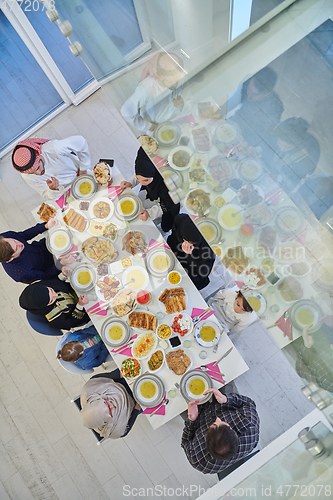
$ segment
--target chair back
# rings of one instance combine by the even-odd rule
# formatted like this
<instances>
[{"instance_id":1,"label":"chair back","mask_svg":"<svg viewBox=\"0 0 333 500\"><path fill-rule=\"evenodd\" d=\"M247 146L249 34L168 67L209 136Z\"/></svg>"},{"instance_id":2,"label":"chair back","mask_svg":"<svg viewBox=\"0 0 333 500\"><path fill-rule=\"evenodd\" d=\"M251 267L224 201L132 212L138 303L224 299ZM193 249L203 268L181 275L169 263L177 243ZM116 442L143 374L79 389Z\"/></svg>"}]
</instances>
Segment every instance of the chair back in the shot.
<instances>
[{"instance_id":1,"label":"chair back","mask_svg":"<svg viewBox=\"0 0 333 500\"><path fill-rule=\"evenodd\" d=\"M93 429L90 429L96 438L98 440L97 445L100 445L104 440L105 442L105 438L103 437ZM80 396L78 396L78 397L70 401L75 404L79 411L82 409L80 401Z\"/></svg>"},{"instance_id":2,"label":"chair back","mask_svg":"<svg viewBox=\"0 0 333 500\"><path fill-rule=\"evenodd\" d=\"M26 314L27 320L31 327L37 332L44 335L57 336L62 336L63 333L60 329L50 326L45 317L43 316L36 315L30 312L31 311L26 311Z\"/></svg>"},{"instance_id":3,"label":"chair back","mask_svg":"<svg viewBox=\"0 0 333 500\"><path fill-rule=\"evenodd\" d=\"M65 370L71 373L78 374L85 374L94 373L94 369L86 369L84 370L80 368L73 363L71 362L67 362L61 359L58 359L59 362ZM71 332L67 332L59 341L57 345L56 351L56 355L58 352L63 346L66 343L67 339Z\"/></svg>"}]
</instances>

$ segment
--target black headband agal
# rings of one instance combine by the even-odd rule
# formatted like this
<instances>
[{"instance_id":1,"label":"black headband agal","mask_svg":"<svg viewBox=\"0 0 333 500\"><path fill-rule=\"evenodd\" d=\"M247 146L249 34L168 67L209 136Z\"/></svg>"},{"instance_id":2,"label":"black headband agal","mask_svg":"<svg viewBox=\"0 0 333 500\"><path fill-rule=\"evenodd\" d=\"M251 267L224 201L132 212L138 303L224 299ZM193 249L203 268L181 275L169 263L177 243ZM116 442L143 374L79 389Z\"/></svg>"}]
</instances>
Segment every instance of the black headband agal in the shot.
<instances>
[{"instance_id":1,"label":"black headband agal","mask_svg":"<svg viewBox=\"0 0 333 500\"><path fill-rule=\"evenodd\" d=\"M36 160L36 151L32 148L26 145L18 145L14 148L12 156L12 162L15 169L19 171L23 172L30 169L34 164ZM21 148L25 148L29 150L31 154L31 156L30 160L27 164L23 166L19 166L15 163L14 158L15 152Z\"/></svg>"}]
</instances>

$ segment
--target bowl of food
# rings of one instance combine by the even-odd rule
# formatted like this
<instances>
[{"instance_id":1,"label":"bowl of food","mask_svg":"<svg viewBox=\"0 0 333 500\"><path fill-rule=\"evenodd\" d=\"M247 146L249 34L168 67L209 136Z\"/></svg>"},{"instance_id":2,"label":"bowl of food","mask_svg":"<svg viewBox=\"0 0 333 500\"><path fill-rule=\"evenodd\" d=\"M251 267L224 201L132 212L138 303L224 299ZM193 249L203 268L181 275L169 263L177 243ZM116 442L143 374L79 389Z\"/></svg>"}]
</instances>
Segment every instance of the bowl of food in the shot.
<instances>
[{"instance_id":1,"label":"bowl of food","mask_svg":"<svg viewBox=\"0 0 333 500\"><path fill-rule=\"evenodd\" d=\"M153 353L156 348L158 340L154 333L143 333L138 336L134 342L132 346L132 356L140 360L143 359L147 359Z\"/></svg>"},{"instance_id":2,"label":"bowl of food","mask_svg":"<svg viewBox=\"0 0 333 500\"><path fill-rule=\"evenodd\" d=\"M107 198L98 198L90 202L89 210L89 214L91 218L99 222L109 220L112 216L114 212L114 207L112 202Z\"/></svg>"},{"instance_id":3,"label":"bowl of food","mask_svg":"<svg viewBox=\"0 0 333 500\"><path fill-rule=\"evenodd\" d=\"M278 290L281 298L284 302L289 303L295 302L303 297L303 289L301 285L297 279L292 276L286 276L277 286Z\"/></svg>"},{"instance_id":4,"label":"bowl of food","mask_svg":"<svg viewBox=\"0 0 333 500\"><path fill-rule=\"evenodd\" d=\"M148 372L152 373L156 373L157 372L161 369L164 364L165 359L165 355L163 349L158 348L150 356L147 361L148 367Z\"/></svg>"},{"instance_id":5,"label":"bowl of food","mask_svg":"<svg viewBox=\"0 0 333 500\"><path fill-rule=\"evenodd\" d=\"M70 282L73 288L77 290L80 293L85 293L92 289L95 286L97 279L96 269L92 266L88 264L79 264L70 274Z\"/></svg>"},{"instance_id":6,"label":"bowl of food","mask_svg":"<svg viewBox=\"0 0 333 500\"><path fill-rule=\"evenodd\" d=\"M112 307L113 311L117 316L121 317L125 316L131 312L134 306L135 300L135 292L127 288L121 290L113 297L112 302Z\"/></svg>"},{"instance_id":7,"label":"bowl of food","mask_svg":"<svg viewBox=\"0 0 333 500\"><path fill-rule=\"evenodd\" d=\"M185 146L179 146L173 149L172 149L168 156L168 161L170 166L176 170L184 170L189 169L192 165L194 159L194 155L193 151L189 148Z\"/></svg>"},{"instance_id":8,"label":"bowl of food","mask_svg":"<svg viewBox=\"0 0 333 500\"><path fill-rule=\"evenodd\" d=\"M181 274L177 271L173 271L169 273L167 277L168 281L171 285L177 285L181 282L182 278Z\"/></svg>"},{"instance_id":9,"label":"bowl of food","mask_svg":"<svg viewBox=\"0 0 333 500\"><path fill-rule=\"evenodd\" d=\"M273 272L276 268L276 260L271 257L265 257L261 262L261 266L263 270L265 273L269 273Z\"/></svg>"},{"instance_id":10,"label":"bowl of food","mask_svg":"<svg viewBox=\"0 0 333 500\"><path fill-rule=\"evenodd\" d=\"M145 407L152 408L160 404L165 396L165 387L163 381L156 375L152 373L144 373L137 378L134 383L133 388L133 395L135 399L140 405Z\"/></svg>"},{"instance_id":11,"label":"bowl of food","mask_svg":"<svg viewBox=\"0 0 333 500\"><path fill-rule=\"evenodd\" d=\"M258 289L263 287L266 283L265 275L264 274L263 270L256 268L252 267L246 271L244 277L244 281L245 285L246 285L253 289Z\"/></svg>"},{"instance_id":12,"label":"bowl of food","mask_svg":"<svg viewBox=\"0 0 333 500\"><path fill-rule=\"evenodd\" d=\"M213 382L210 376L205 372L195 369L193 369L186 372L183 376L180 382L180 391L184 399L188 402L192 401L195 399L199 399L199 404L202 404L210 400L211 396L212 398L211 392L204 396L204 392L213 387Z\"/></svg>"},{"instance_id":13,"label":"bowl of food","mask_svg":"<svg viewBox=\"0 0 333 500\"><path fill-rule=\"evenodd\" d=\"M185 202L186 207L189 213L194 215L198 215L202 217L204 214L208 213L211 205L210 200L210 194L206 192L201 189L196 189L189 192L186 197Z\"/></svg>"},{"instance_id":14,"label":"bowl of food","mask_svg":"<svg viewBox=\"0 0 333 500\"><path fill-rule=\"evenodd\" d=\"M142 370L141 366L140 361L135 358L131 357L124 359L121 366L121 372L125 379L132 380L136 379L140 375Z\"/></svg>"},{"instance_id":15,"label":"bowl of food","mask_svg":"<svg viewBox=\"0 0 333 500\"><path fill-rule=\"evenodd\" d=\"M171 327L168 325L164 323L160 325L159 325L157 329L157 336L162 340L166 340L170 338L172 333Z\"/></svg>"},{"instance_id":16,"label":"bowl of food","mask_svg":"<svg viewBox=\"0 0 333 500\"><path fill-rule=\"evenodd\" d=\"M72 184L71 189L71 195L76 199L84 199L84 200L92 198L96 192L98 188L97 184L94 177L92 175L84 174L76 177Z\"/></svg>"},{"instance_id":17,"label":"bowl of food","mask_svg":"<svg viewBox=\"0 0 333 500\"><path fill-rule=\"evenodd\" d=\"M221 334L220 329L217 324L211 321L204 320L199 322L196 326L194 336L200 346L207 348L215 346L219 341Z\"/></svg>"},{"instance_id":18,"label":"bowl of food","mask_svg":"<svg viewBox=\"0 0 333 500\"><path fill-rule=\"evenodd\" d=\"M243 223L243 213L241 207L238 205L232 204L228 204L221 208L218 214L218 221L222 228L229 230L236 230L240 228Z\"/></svg>"},{"instance_id":19,"label":"bowl of food","mask_svg":"<svg viewBox=\"0 0 333 500\"><path fill-rule=\"evenodd\" d=\"M113 276L109 275L103 277L103 279L98 280L96 284L96 294L99 300L105 301L109 301L115 297L118 292L118 288L120 287L120 281Z\"/></svg>"},{"instance_id":20,"label":"bowl of food","mask_svg":"<svg viewBox=\"0 0 333 500\"><path fill-rule=\"evenodd\" d=\"M171 146L176 145L181 134L181 129L179 125L175 123L171 122L165 122L158 125L154 131L154 136L157 140L160 145Z\"/></svg>"},{"instance_id":21,"label":"bowl of food","mask_svg":"<svg viewBox=\"0 0 333 500\"><path fill-rule=\"evenodd\" d=\"M101 161L95 165L93 169L94 174L96 182L101 186L105 185L110 184L112 183L112 179L110 165L103 161Z\"/></svg>"},{"instance_id":22,"label":"bowl of food","mask_svg":"<svg viewBox=\"0 0 333 500\"><path fill-rule=\"evenodd\" d=\"M82 245L82 251L86 256L90 260L96 265L103 263L110 263L117 259L119 255L111 241L107 239L100 237L94 236L85 240Z\"/></svg>"},{"instance_id":23,"label":"bowl of food","mask_svg":"<svg viewBox=\"0 0 333 500\"><path fill-rule=\"evenodd\" d=\"M208 172L207 176L207 180L214 190L220 192L224 191L229 185L232 178L234 177L231 166L227 159L221 155L217 155L210 160L207 168Z\"/></svg>"},{"instance_id":24,"label":"bowl of food","mask_svg":"<svg viewBox=\"0 0 333 500\"><path fill-rule=\"evenodd\" d=\"M171 327L174 333L175 333L181 336L181 337L186 336L191 334L193 330L193 321L191 317L187 314L178 314L180 315L175 315L172 321L172 325Z\"/></svg>"},{"instance_id":25,"label":"bowl of food","mask_svg":"<svg viewBox=\"0 0 333 500\"><path fill-rule=\"evenodd\" d=\"M152 154L156 154L156 153L159 148L159 146L157 142L154 138L150 136L145 134L138 137L138 140L144 150L147 154L148 155Z\"/></svg>"},{"instance_id":26,"label":"bowl of food","mask_svg":"<svg viewBox=\"0 0 333 500\"><path fill-rule=\"evenodd\" d=\"M192 360L189 355L184 353L183 349L178 349L170 352L165 355L166 363L169 369L177 375L182 375L190 368L192 364Z\"/></svg>"},{"instance_id":27,"label":"bowl of food","mask_svg":"<svg viewBox=\"0 0 333 500\"><path fill-rule=\"evenodd\" d=\"M145 268L141 266L132 266L125 270L122 277L123 284L136 291L146 288L149 283L149 276Z\"/></svg>"}]
</instances>

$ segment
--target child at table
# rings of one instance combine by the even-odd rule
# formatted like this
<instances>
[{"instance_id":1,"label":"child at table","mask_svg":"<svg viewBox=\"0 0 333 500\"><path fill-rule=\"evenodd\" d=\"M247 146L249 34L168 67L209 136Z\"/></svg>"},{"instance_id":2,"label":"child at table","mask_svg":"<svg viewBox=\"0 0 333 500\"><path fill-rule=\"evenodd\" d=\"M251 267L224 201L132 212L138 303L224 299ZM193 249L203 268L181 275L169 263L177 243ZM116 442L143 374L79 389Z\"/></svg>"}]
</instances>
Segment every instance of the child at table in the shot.
<instances>
[{"instance_id":1,"label":"child at table","mask_svg":"<svg viewBox=\"0 0 333 500\"><path fill-rule=\"evenodd\" d=\"M235 287L218 291L215 296L210 299L208 303L215 310L215 314L226 333L237 333L243 330L257 319L257 315L245 298L240 290L235 285Z\"/></svg>"},{"instance_id":2,"label":"child at table","mask_svg":"<svg viewBox=\"0 0 333 500\"><path fill-rule=\"evenodd\" d=\"M62 349L58 351L57 358L67 362L72 362L79 368L85 370L100 366L106 359L109 354L108 350L103 342L94 326L89 327L69 334L66 339L66 343L62 346Z\"/></svg>"}]
</instances>

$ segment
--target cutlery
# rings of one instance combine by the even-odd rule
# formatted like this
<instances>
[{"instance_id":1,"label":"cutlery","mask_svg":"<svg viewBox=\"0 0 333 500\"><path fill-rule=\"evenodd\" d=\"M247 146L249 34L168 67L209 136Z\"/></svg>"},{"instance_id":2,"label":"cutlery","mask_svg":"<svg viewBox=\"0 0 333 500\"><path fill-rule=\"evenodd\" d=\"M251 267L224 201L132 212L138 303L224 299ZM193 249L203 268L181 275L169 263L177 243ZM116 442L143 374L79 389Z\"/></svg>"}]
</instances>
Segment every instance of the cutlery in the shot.
<instances>
[{"instance_id":1,"label":"cutlery","mask_svg":"<svg viewBox=\"0 0 333 500\"><path fill-rule=\"evenodd\" d=\"M293 340L293 328L291 322L290 323L290 337L289 337L292 342Z\"/></svg>"},{"instance_id":2,"label":"cutlery","mask_svg":"<svg viewBox=\"0 0 333 500\"><path fill-rule=\"evenodd\" d=\"M125 344L125 345L118 348L114 349L113 350L114 353L118 353L123 350L127 348L128 348L132 347L133 342L134 344L135 339L131 341L127 344Z\"/></svg>"},{"instance_id":3,"label":"cutlery","mask_svg":"<svg viewBox=\"0 0 333 500\"><path fill-rule=\"evenodd\" d=\"M124 288L130 284L130 283L135 282L135 280L133 277L130 281L126 282L126 284L118 288L118 292L117 293Z\"/></svg>"},{"instance_id":4,"label":"cutlery","mask_svg":"<svg viewBox=\"0 0 333 500\"><path fill-rule=\"evenodd\" d=\"M219 339L215 346L214 345L213 352L215 354L217 352L220 340L221 340L222 334L221 334Z\"/></svg>"},{"instance_id":5,"label":"cutlery","mask_svg":"<svg viewBox=\"0 0 333 500\"><path fill-rule=\"evenodd\" d=\"M215 376L210 373L209 374L208 373L209 377L223 384L225 384L225 380L224 382L223 378L219 378Z\"/></svg>"},{"instance_id":6,"label":"cutlery","mask_svg":"<svg viewBox=\"0 0 333 500\"><path fill-rule=\"evenodd\" d=\"M173 385L175 385L176 389L180 390L180 386L178 382L177 382Z\"/></svg>"},{"instance_id":7,"label":"cutlery","mask_svg":"<svg viewBox=\"0 0 333 500\"><path fill-rule=\"evenodd\" d=\"M165 401L164 399L160 405L158 405L158 406L150 415L150 417L154 415L163 405L167 405L169 403L169 399L165 399Z\"/></svg>"},{"instance_id":8,"label":"cutlery","mask_svg":"<svg viewBox=\"0 0 333 500\"><path fill-rule=\"evenodd\" d=\"M283 315L283 318L285 321L283 334L284 338L286 335L287 321L289 317L289 311L287 311L289 310L285 311Z\"/></svg>"},{"instance_id":9,"label":"cutlery","mask_svg":"<svg viewBox=\"0 0 333 500\"><path fill-rule=\"evenodd\" d=\"M207 371L214 372L212 373L217 375L215 376L221 376L222 378L226 375L223 373L221 373L215 372L211 369L204 365L201 365L200 368L202 371L209 372Z\"/></svg>"},{"instance_id":10,"label":"cutlery","mask_svg":"<svg viewBox=\"0 0 333 500\"><path fill-rule=\"evenodd\" d=\"M266 328L268 329L273 327L276 326L280 325L282 322L280 321L281 322L274 323L274 324L267 327Z\"/></svg>"},{"instance_id":11,"label":"cutlery","mask_svg":"<svg viewBox=\"0 0 333 500\"><path fill-rule=\"evenodd\" d=\"M96 311L103 310L105 307L105 309L109 307L109 304L107 303L103 303L105 304L96 304L89 309L88 312L90 314L94 313Z\"/></svg>"},{"instance_id":12,"label":"cutlery","mask_svg":"<svg viewBox=\"0 0 333 500\"><path fill-rule=\"evenodd\" d=\"M211 311L211 307L208 308L198 315L193 317L192 319L194 324L195 324L204 316Z\"/></svg>"},{"instance_id":13,"label":"cutlery","mask_svg":"<svg viewBox=\"0 0 333 500\"><path fill-rule=\"evenodd\" d=\"M233 349L233 348L232 346L229 350L224 353L222 357L213 364L212 367L214 367L223 359L230 354L230 353Z\"/></svg>"},{"instance_id":14,"label":"cutlery","mask_svg":"<svg viewBox=\"0 0 333 500\"><path fill-rule=\"evenodd\" d=\"M67 208L67 200L69 196L69 191L67 190L64 194L64 202L63 207L61 211L64 212Z\"/></svg>"},{"instance_id":15,"label":"cutlery","mask_svg":"<svg viewBox=\"0 0 333 500\"><path fill-rule=\"evenodd\" d=\"M232 213L232 217L235 217L241 212L247 208L249 207L245 207L240 210L236 212Z\"/></svg>"}]
</instances>

